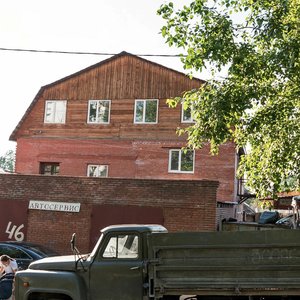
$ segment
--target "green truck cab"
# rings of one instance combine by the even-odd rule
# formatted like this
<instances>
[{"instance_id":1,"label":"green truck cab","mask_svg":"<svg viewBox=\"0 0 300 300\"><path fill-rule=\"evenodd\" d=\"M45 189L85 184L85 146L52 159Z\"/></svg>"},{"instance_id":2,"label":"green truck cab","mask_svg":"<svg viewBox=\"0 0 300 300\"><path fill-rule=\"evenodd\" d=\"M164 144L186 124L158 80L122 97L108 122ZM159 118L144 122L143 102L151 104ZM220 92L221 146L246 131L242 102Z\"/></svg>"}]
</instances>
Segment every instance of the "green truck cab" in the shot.
<instances>
[{"instance_id":1,"label":"green truck cab","mask_svg":"<svg viewBox=\"0 0 300 300\"><path fill-rule=\"evenodd\" d=\"M75 255L46 258L32 263L27 270L17 272L15 279L15 300L22 300L141 300L160 299L167 300L200 299L208 300L273 299L300 299L300 230L259 231L247 232L190 232L170 233L161 225L116 225L102 229L100 237L92 252L87 255L81 255L76 247L74 236L71 243Z\"/></svg>"}]
</instances>

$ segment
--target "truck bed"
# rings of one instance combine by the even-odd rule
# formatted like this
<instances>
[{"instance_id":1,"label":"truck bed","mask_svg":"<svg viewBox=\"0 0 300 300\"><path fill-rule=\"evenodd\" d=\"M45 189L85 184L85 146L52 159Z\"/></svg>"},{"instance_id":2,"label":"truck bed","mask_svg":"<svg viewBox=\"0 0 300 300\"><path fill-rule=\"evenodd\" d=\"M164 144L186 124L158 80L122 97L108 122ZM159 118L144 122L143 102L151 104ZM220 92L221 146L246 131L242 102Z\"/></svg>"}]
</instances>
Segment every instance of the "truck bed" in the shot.
<instances>
[{"instance_id":1,"label":"truck bed","mask_svg":"<svg viewBox=\"0 0 300 300\"><path fill-rule=\"evenodd\" d=\"M300 295L300 230L278 230L274 231L232 232L176 233L151 234L148 241L150 250L149 275L150 296L157 298L163 295L180 295L184 294L197 295L229 295L233 296L242 295Z\"/></svg>"}]
</instances>

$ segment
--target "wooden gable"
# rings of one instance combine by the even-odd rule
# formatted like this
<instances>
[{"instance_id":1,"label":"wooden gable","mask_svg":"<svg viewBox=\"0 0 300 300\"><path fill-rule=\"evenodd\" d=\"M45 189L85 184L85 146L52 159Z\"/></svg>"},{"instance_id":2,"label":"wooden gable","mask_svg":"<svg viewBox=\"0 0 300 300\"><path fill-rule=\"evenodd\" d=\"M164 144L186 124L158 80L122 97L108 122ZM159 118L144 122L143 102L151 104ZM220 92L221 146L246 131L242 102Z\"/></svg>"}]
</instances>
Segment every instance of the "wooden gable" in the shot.
<instances>
[{"instance_id":1,"label":"wooden gable","mask_svg":"<svg viewBox=\"0 0 300 300\"><path fill-rule=\"evenodd\" d=\"M128 53L124 52L119 54L101 62L41 88L12 134L11 133L10 140L17 140L17 138L24 136L32 136L43 131L45 136L61 136L62 132L49 132L49 124L46 128L43 122L45 100L67 100L69 106L73 109L72 114L68 118L68 124L64 126L64 130L69 129L69 136L72 128L76 131L83 130L82 126L86 117L87 101L94 99L109 99L115 102L122 102L122 106L123 113L127 111L128 117L132 112L128 100L141 99L164 99L179 96L184 92L200 86L204 82L198 79L191 79L183 73L178 72ZM61 128L63 125L52 125L52 127ZM120 119L123 125L127 123L124 119ZM132 118L127 122L132 125ZM179 124L174 124L175 128Z\"/></svg>"},{"instance_id":2,"label":"wooden gable","mask_svg":"<svg viewBox=\"0 0 300 300\"><path fill-rule=\"evenodd\" d=\"M124 52L104 61L65 78L50 85L45 88L44 97L51 99L84 99L88 98L93 99L118 99L157 98L162 99L181 95L183 91L189 90L200 86L203 81L196 79L192 80L186 75L130 54Z\"/></svg>"}]
</instances>

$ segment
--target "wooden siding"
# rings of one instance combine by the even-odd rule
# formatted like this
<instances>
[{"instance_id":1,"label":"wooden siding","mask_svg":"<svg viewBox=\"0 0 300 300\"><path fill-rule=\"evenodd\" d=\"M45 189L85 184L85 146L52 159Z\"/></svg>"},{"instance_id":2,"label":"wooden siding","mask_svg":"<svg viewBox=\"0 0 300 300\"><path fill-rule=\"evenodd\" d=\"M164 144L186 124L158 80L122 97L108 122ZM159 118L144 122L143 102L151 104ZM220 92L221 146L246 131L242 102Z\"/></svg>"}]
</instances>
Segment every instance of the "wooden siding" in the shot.
<instances>
[{"instance_id":1,"label":"wooden siding","mask_svg":"<svg viewBox=\"0 0 300 300\"><path fill-rule=\"evenodd\" d=\"M181 108L172 109L167 106L166 99L176 96L181 96L185 91L200 87L202 80L192 79L183 74L130 54L125 53L86 69L42 88L23 118L11 136L10 140L16 140L20 137L28 137L32 136L47 137L85 138L98 139L106 138L129 139L134 139L142 137L148 139L179 139L175 132L177 127L181 126ZM158 124L153 125L147 124L133 124L135 99L159 99ZM105 125L87 124L88 100L99 100L104 99L111 100L111 115L110 124ZM66 124L44 124L44 112L46 100L67 100L67 109Z\"/></svg>"},{"instance_id":2,"label":"wooden siding","mask_svg":"<svg viewBox=\"0 0 300 300\"><path fill-rule=\"evenodd\" d=\"M196 79L192 80L187 76L159 65L136 57L131 55L120 56L103 64L98 67L88 70L66 80L45 89L44 97L50 99L93 99L122 99L157 98L162 99L181 95L183 92L200 86L201 81Z\"/></svg>"}]
</instances>

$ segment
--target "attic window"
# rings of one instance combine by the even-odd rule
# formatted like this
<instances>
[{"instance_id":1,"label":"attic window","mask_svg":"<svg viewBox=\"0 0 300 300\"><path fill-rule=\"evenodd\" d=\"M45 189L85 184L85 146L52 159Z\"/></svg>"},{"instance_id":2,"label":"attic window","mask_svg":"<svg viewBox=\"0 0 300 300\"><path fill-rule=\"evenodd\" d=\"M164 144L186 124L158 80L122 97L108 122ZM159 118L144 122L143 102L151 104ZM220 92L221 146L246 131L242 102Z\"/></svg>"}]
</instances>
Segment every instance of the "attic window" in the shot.
<instances>
[{"instance_id":1,"label":"attic window","mask_svg":"<svg viewBox=\"0 0 300 300\"><path fill-rule=\"evenodd\" d=\"M192 108L190 107L185 108L182 104L181 120L182 123L193 123L194 121L192 115Z\"/></svg>"},{"instance_id":2,"label":"attic window","mask_svg":"<svg viewBox=\"0 0 300 300\"><path fill-rule=\"evenodd\" d=\"M89 123L98 124L108 124L110 120L110 109L111 101L109 100L90 100L89 103L88 114L88 118L87 122Z\"/></svg>"},{"instance_id":3,"label":"attic window","mask_svg":"<svg viewBox=\"0 0 300 300\"><path fill-rule=\"evenodd\" d=\"M44 123L54 123L63 124L65 123L66 115L66 107L67 101L65 100L47 100L45 104L45 108Z\"/></svg>"},{"instance_id":4,"label":"attic window","mask_svg":"<svg viewBox=\"0 0 300 300\"><path fill-rule=\"evenodd\" d=\"M158 105L158 100L156 99L147 99L145 100L135 100L135 102L134 123L142 123L153 124L157 123Z\"/></svg>"}]
</instances>

